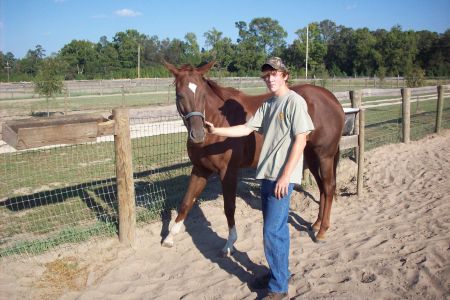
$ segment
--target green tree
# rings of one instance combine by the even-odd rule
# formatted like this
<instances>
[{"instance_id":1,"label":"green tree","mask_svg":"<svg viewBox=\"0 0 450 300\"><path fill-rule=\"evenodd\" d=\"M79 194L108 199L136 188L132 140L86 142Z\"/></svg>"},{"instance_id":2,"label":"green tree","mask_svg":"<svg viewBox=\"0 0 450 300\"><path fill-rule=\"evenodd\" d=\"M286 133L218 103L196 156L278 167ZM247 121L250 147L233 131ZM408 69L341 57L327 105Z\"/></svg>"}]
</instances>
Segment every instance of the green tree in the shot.
<instances>
[{"instance_id":1,"label":"green tree","mask_svg":"<svg viewBox=\"0 0 450 300\"><path fill-rule=\"evenodd\" d=\"M261 46L257 37L249 31L246 22L240 21L235 23L236 28L237 27L239 34L238 42L235 49L235 54L234 61L229 65L229 70L238 74L242 76L251 74L254 75L259 74L259 67L264 61L266 56L267 56L264 50Z\"/></svg>"},{"instance_id":2,"label":"green tree","mask_svg":"<svg viewBox=\"0 0 450 300\"><path fill-rule=\"evenodd\" d=\"M13 54L14 53L8 52L4 55L2 51L0 51L0 69L1 67L0 74L0 81L10 81L12 76L12 72L15 67L16 63L16 60Z\"/></svg>"},{"instance_id":3,"label":"green tree","mask_svg":"<svg viewBox=\"0 0 450 300\"><path fill-rule=\"evenodd\" d=\"M56 94L61 93L63 88L63 76L61 73L61 62L56 58L51 57L44 60L43 61L40 69L34 81L35 85L35 90L38 94L46 97L47 107L47 117L50 113L49 106L49 99L54 98Z\"/></svg>"},{"instance_id":4,"label":"green tree","mask_svg":"<svg viewBox=\"0 0 450 300\"><path fill-rule=\"evenodd\" d=\"M328 20L324 20L319 23L318 24L320 35L321 40L326 44L328 45L333 39L335 39L338 32L338 26L333 21L326 19Z\"/></svg>"},{"instance_id":5,"label":"green tree","mask_svg":"<svg viewBox=\"0 0 450 300\"><path fill-rule=\"evenodd\" d=\"M116 49L112 43L108 41L107 36L102 36L99 41L96 45L96 50L98 57L98 68L97 73L103 74L103 77L109 75L111 76L112 73L120 68L120 64L118 58L118 54Z\"/></svg>"},{"instance_id":6,"label":"green tree","mask_svg":"<svg viewBox=\"0 0 450 300\"><path fill-rule=\"evenodd\" d=\"M425 30L417 32L416 31L418 49L418 53L416 58L418 65L424 69L428 69L430 64L430 60L433 55L436 46L439 40L439 34Z\"/></svg>"},{"instance_id":7,"label":"green tree","mask_svg":"<svg viewBox=\"0 0 450 300\"><path fill-rule=\"evenodd\" d=\"M204 33L205 43L205 47L208 49L214 49L215 45L222 39L223 32L218 31L217 29L213 27L212 29Z\"/></svg>"},{"instance_id":8,"label":"green tree","mask_svg":"<svg viewBox=\"0 0 450 300\"><path fill-rule=\"evenodd\" d=\"M194 33L190 32L185 35L185 44L183 56L185 61L190 64L196 66L200 64L202 59L201 56L200 49L198 44L196 35Z\"/></svg>"},{"instance_id":9,"label":"green tree","mask_svg":"<svg viewBox=\"0 0 450 300\"><path fill-rule=\"evenodd\" d=\"M89 41L85 40L72 40L70 43L65 45L60 51L59 57L64 60L68 67L65 72L68 79L71 79L79 77L83 78L83 75L88 74L92 77L94 73L98 70L101 65L99 61L99 57L97 49L97 45Z\"/></svg>"},{"instance_id":10,"label":"green tree","mask_svg":"<svg viewBox=\"0 0 450 300\"><path fill-rule=\"evenodd\" d=\"M35 49L33 50L28 50L28 51L24 58L20 62L20 68L22 72L32 77L36 76L38 72L40 63L41 63L45 56L45 51L41 45L36 45Z\"/></svg>"},{"instance_id":11,"label":"green tree","mask_svg":"<svg viewBox=\"0 0 450 300\"><path fill-rule=\"evenodd\" d=\"M204 34L205 40L205 45L207 49L204 54L205 59L209 61L216 60L216 68L221 72L225 70L229 72L229 68L232 63L234 59L235 50L235 46L229 37L222 38L223 33L214 28Z\"/></svg>"},{"instance_id":12,"label":"green tree","mask_svg":"<svg viewBox=\"0 0 450 300\"><path fill-rule=\"evenodd\" d=\"M148 37L142 41L141 53L142 57L142 65L145 66L153 66L160 65L162 56L161 53L161 43L158 37L159 36L154 35L150 37Z\"/></svg>"},{"instance_id":13,"label":"green tree","mask_svg":"<svg viewBox=\"0 0 450 300\"><path fill-rule=\"evenodd\" d=\"M308 29L305 27L296 31L298 38L293 42L297 45L295 49L299 52L298 56L306 58L306 49L307 43L308 45L308 69L311 70L311 74L316 74L321 77L325 68L323 66L325 58L327 51L327 47L325 42L320 32L320 28L318 23L311 23L308 25ZM308 33L308 44L307 42L307 32Z\"/></svg>"},{"instance_id":14,"label":"green tree","mask_svg":"<svg viewBox=\"0 0 450 300\"><path fill-rule=\"evenodd\" d=\"M137 66L138 45L143 43L142 42L146 39L146 35L141 35L137 30L130 29L125 32L118 32L114 37L112 42L117 51L118 55L118 59L121 67L135 70Z\"/></svg>"},{"instance_id":15,"label":"green tree","mask_svg":"<svg viewBox=\"0 0 450 300\"><path fill-rule=\"evenodd\" d=\"M414 64L418 50L416 37L414 32L412 31L403 32L400 26L394 26L386 35L380 45L379 50L384 59L384 65L388 69L388 74L394 75L405 75L407 70L411 68Z\"/></svg>"},{"instance_id":16,"label":"green tree","mask_svg":"<svg viewBox=\"0 0 450 300\"><path fill-rule=\"evenodd\" d=\"M435 76L450 76L450 28L444 34L440 35L438 40L434 43L430 50L429 58L428 63L426 66L430 75Z\"/></svg>"},{"instance_id":17,"label":"green tree","mask_svg":"<svg viewBox=\"0 0 450 300\"><path fill-rule=\"evenodd\" d=\"M186 43L178 39L168 40L170 39L166 39L162 41L162 50L165 60L171 63L176 65L179 64L184 64L186 63L184 54L186 53Z\"/></svg>"},{"instance_id":18,"label":"green tree","mask_svg":"<svg viewBox=\"0 0 450 300\"><path fill-rule=\"evenodd\" d=\"M284 49L281 55L283 58L286 64L290 69L291 71L303 69L305 68L306 52L306 46L303 42L296 38L293 42ZM304 71L301 73L304 74Z\"/></svg>"},{"instance_id":19,"label":"green tree","mask_svg":"<svg viewBox=\"0 0 450 300\"><path fill-rule=\"evenodd\" d=\"M378 69L381 63L381 59L380 55L375 47L377 42L376 39L368 29L369 28L365 28L356 30L353 36L353 40L351 49L352 51L350 55L353 59L353 69L355 74L360 75L373 76Z\"/></svg>"},{"instance_id":20,"label":"green tree","mask_svg":"<svg viewBox=\"0 0 450 300\"><path fill-rule=\"evenodd\" d=\"M287 33L279 23L278 21L267 17L265 18L256 18L252 20L249 24L248 33L256 39L257 47L263 50L266 56L279 55L281 49L286 46L285 38L287 37Z\"/></svg>"},{"instance_id":21,"label":"green tree","mask_svg":"<svg viewBox=\"0 0 450 300\"><path fill-rule=\"evenodd\" d=\"M327 53L325 59L325 63L328 69L332 71L332 75L339 75L338 72L342 75L349 75L353 74L353 58L351 55L351 45L354 40L354 36L355 32L352 28L342 26L338 26L335 35L331 37L328 43Z\"/></svg>"},{"instance_id":22,"label":"green tree","mask_svg":"<svg viewBox=\"0 0 450 300\"><path fill-rule=\"evenodd\" d=\"M413 66L413 67L407 70L405 76L407 87L422 87L425 81L425 71L421 68L418 66Z\"/></svg>"},{"instance_id":23,"label":"green tree","mask_svg":"<svg viewBox=\"0 0 450 300\"><path fill-rule=\"evenodd\" d=\"M257 46L254 38L249 38L244 41L242 41L238 44L236 48L235 57L234 61L230 67L231 70L235 72L240 76L253 75L259 74L259 68L263 63L266 56L264 52Z\"/></svg>"}]
</instances>

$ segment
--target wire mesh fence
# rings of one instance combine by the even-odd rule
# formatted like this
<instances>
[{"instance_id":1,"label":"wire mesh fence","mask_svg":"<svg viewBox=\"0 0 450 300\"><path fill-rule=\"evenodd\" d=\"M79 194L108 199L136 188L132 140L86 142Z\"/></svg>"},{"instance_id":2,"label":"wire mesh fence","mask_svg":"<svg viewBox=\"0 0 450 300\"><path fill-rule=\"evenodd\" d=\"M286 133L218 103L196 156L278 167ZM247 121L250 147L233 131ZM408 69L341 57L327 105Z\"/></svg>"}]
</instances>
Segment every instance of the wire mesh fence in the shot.
<instances>
[{"instance_id":1,"label":"wire mesh fence","mask_svg":"<svg viewBox=\"0 0 450 300\"><path fill-rule=\"evenodd\" d=\"M0 186L0 257L19 255L33 255L66 243L76 242L103 235L117 234L118 208L115 169L114 143L112 136L105 136L92 143L72 145L60 145L0 154L0 172L2 180ZM157 117L133 119L130 128L131 135L138 222L153 220L162 213L175 207L185 188L191 166L185 151L186 133L181 121L174 116Z\"/></svg>"},{"instance_id":2,"label":"wire mesh fence","mask_svg":"<svg viewBox=\"0 0 450 300\"><path fill-rule=\"evenodd\" d=\"M1 233L0 256L8 256L14 254L36 254L63 243L84 240L92 235L102 234L111 234L115 232L114 223L117 218L115 196L112 187L115 180L114 169L114 149L111 142L56 147L0 154L0 171L2 175L2 184L0 188Z\"/></svg>"},{"instance_id":3,"label":"wire mesh fence","mask_svg":"<svg viewBox=\"0 0 450 300\"><path fill-rule=\"evenodd\" d=\"M118 207L115 168L114 141L113 136L102 136L94 142L72 145L60 145L28 150L0 153L0 257L30 256L56 247L103 236L117 234ZM191 166L186 150L187 133L184 126L175 110L163 110L156 114L150 114L142 109L136 109L130 122L130 133L132 140L132 156L137 220L139 225L160 218L162 214L176 207L183 196L188 182ZM400 92L397 90L393 96L364 96L362 104L366 109L366 150L390 143L402 142L402 108ZM425 92L413 91L411 101L411 131L412 139L419 139L435 130L437 95L434 87L434 91ZM442 128L450 128L450 103L448 92L444 97ZM343 96L342 101L345 105L349 105L348 99Z\"/></svg>"}]
</instances>

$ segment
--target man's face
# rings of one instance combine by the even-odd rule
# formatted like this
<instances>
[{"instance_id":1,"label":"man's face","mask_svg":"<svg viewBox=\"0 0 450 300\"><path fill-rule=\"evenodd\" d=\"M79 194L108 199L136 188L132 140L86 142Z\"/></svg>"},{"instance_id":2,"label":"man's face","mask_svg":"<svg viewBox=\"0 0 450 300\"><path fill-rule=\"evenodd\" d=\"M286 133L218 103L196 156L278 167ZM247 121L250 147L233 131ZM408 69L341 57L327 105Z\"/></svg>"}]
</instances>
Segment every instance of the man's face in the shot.
<instances>
[{"instance_id":1,"label":"man's face","mask_svg":"<svg viewBox=\"0 0 450 300\"><path fill-rule=\"evenodd\" d=\"M286 80L287 74L285 77L281 71L273 70L269 71L265 72L265 77L264 75L263 79L266 84L266 85L270 91L276 93L280 88L286 84Z\"/></svg>"}]
</instances>

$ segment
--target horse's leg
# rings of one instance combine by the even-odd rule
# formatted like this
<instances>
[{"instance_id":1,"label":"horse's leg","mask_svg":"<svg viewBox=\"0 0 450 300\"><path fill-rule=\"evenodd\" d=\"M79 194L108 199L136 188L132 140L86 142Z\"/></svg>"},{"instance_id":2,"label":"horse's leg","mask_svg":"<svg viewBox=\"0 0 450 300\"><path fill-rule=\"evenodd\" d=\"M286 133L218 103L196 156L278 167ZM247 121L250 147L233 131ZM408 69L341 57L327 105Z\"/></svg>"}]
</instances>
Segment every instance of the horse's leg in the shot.
<instances>
[{"instance_id":1,"label":"horse's leg","mask_svg":"<svg viewBox=\"0 0 450 300\"><path fill-rule=\"evenodd\" d=\"M180 230L184 222L196 199L204 189L206 185L208 176L210 175L210 172L205 171L201 172L198 168L194 166L192 170L187 190L185 194L178 214L173 225L170 229L169 233L163 241L161 246L168 247L172 247L174 244L174 237Z\"/></svg>"},{"instance_id":2,"label":"horse's leg","mask_svg":"<svg viewBox=\"0 0 450 300\"><path fill-rule=\"evenodd\" d=\"M221 178L222 186L224 201L224 207L225 213L227 220L229 232L228 238L226 243L221 252L225 255L231 255L234 251L234 244L237 239L237 232L235 226L235 217L234 219L236 204L237 176L237 169L228 169L221 174Z\"/></svg>"},{"instance_id":3,"label":"horse's leg","mask_svg":"<svg viewBox=\"0 0 450 300\"><path fill-rule=\"evenodd\" d=\"M320 160L320 170L323 189L323 193L321 190L321 209L323 212L320 217L321 221L319 230L316 236L316 241L321 241L325 240L325 234L330 226L330 219L332 203L334 195L336 188L336 169L335 164L336 160L334 156L334 158L324 158ZM338 153L335 155L339 155L339 151Z\"/></svg>"},{"instance_id":4,"label":"horse's leg","mask_svg":"<svg viewBox=\"0 0 450 300\"><path fill-rule=\"evenodd\" d=\"M318 215L316 221L312 224L312 229L317 232L320 228L323 216L324 207L325 199L323 189L323 183L322 179L320 175L320 163L319 159L316 154L312 151L305 151L304 155L307 161L307 165L317 184L320 193L319 200L319 210Z\"/></svg>"}]
</instances>

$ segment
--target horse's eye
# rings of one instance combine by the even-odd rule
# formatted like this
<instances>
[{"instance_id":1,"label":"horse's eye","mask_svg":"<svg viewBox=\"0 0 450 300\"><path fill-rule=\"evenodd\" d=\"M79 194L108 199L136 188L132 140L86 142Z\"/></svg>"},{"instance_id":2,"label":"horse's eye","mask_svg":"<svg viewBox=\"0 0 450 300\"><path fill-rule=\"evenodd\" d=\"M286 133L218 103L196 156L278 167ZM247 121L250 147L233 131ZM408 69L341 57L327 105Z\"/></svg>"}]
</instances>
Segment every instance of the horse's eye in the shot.
<instances>
[{"instance_id":1,"label":"horse's eye","mask_svg":"<svg viewBox=\"0 0 450 300\"><path fill-rule=\"evenodd\" d=\"M183 98L184 97L180 94L176 94L176 99L177 101L181 101Z\"/></svg>"}]
</instances>

